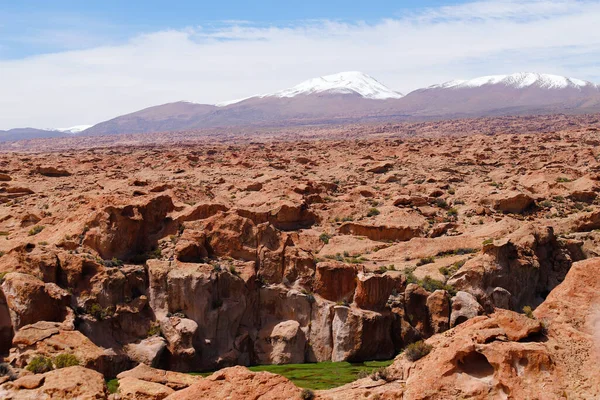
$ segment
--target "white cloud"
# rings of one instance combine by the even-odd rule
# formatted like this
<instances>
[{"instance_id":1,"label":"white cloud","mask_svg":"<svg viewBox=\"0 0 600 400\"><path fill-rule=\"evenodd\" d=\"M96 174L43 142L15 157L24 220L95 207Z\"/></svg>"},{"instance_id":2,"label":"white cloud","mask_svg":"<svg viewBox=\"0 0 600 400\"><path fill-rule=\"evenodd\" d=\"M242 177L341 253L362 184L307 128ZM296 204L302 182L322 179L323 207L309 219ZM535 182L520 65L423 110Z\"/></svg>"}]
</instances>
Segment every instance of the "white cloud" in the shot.
<instances>
[{"instance_id":1,"label":"white cloud","mask_svg":"<svg viewBox=\"0 0 600 400\"><path fill-rule=\"evenodd\" d=\"M452 79L521 71L548 72L599 81L600 74L594 66L600 62L600 31L596 28L600 17L600 1L528 1L502 0L480 2L424 10L395 19L386 19L375 24L326 21L312 21L281 27L276 26L260 27L241 21L205 28L199 27L157 32L134 37L124 44L42 55L18 60L0 61L0 129L24 126L49 127L94 123L148 106L181 100L211 103L279 90L313 77L348 70L360 70L373 76L388 86L405 93L417 88Z\"/></svg>"}]
</instances>

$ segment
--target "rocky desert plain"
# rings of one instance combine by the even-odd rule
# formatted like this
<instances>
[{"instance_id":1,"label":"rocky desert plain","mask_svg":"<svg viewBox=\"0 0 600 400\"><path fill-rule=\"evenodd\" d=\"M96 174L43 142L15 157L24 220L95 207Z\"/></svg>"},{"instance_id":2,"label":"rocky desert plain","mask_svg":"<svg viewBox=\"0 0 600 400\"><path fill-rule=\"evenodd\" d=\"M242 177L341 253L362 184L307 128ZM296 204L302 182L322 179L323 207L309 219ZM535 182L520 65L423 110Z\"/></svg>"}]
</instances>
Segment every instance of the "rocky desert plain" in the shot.
<instances>
[{"instance_id":1,"label":"rocky desert plain","mask_svg":"<svg viewBox=\"0 0 600 400\"><path fill-rule=\"evenodd\" d=\"M0 145L0 399L266 399L600 399L600 141L598 115L571 116L509 117L403 124L284 128L257 135L228 133L131 135L33 140ZM393 360L390 366L357 377L354 382L326 390L308 390L277 374L247 370L250 365L381 360ZM106 381L118 379L118 389L109 391ZM205 377L186 373L216 370Z\"/></svg>"}]
</instances>

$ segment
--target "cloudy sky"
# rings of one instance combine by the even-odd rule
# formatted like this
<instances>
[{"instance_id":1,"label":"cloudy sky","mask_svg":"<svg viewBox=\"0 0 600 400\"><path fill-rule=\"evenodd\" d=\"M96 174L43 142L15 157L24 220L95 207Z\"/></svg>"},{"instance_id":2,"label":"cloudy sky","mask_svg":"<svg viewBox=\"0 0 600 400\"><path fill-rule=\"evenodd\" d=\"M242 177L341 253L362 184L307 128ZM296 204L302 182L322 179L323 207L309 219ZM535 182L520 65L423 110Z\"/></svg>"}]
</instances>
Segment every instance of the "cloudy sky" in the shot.
<instances>
[{"instance_id":1,"label":"cloudy sky","mask_svg":"<svg viewBox=\"0 0 600 400\"><path fill-rule=\"evenodd\" d=\"M214 103L287 88L307 79L337 72L355 70L367 73L393 89L406 93L417 88L454 79L527 71L551 73L600 82L600 1L550 0L432 1L326 1L309 0L299 1L222 1L217 5L203 1L111 0L92 2L72 0L38 1L26 0L18 1L0 0L0 130L18 127L59 128L83 124L92 124L149 106L180 100Z\"/></svg>"}]
</instances>

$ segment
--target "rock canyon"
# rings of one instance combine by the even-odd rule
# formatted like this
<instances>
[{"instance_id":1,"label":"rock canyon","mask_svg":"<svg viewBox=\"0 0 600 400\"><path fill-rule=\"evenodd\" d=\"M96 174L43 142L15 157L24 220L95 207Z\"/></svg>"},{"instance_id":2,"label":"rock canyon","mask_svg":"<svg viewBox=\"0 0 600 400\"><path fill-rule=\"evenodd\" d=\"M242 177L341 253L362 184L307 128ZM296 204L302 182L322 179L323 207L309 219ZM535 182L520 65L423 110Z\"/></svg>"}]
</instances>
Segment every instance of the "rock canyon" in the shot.
<instances>
[{"instance_id":1,"label":"rock canyon","mask_svg":"<svg viewBox=\"0 0 600 400\"><path fill-rule=\"evenodd\" d=\"M197 140L160 142L127 135L90 142L91 138L32 141L17 148L4 145L0 163L0 398L11 399L388 399L594 399L600 394L600 157L597 121L593 116L570 117L580 122L554 124L545 116L530 120L505 118L455 121L450 135L443 132L448 123L426 122L400 131L390 126L375 126L317 129L303 128L280 136L199 136ZM330 390L308 390L277 374L249 371L246 366L393 359L392 365ZM105 382L117 379L119 388L109 391ZM216 371L203 377L189 372ZM522 129L524 123L535 124L535 129Z\"/></svg>"}]
</instances>

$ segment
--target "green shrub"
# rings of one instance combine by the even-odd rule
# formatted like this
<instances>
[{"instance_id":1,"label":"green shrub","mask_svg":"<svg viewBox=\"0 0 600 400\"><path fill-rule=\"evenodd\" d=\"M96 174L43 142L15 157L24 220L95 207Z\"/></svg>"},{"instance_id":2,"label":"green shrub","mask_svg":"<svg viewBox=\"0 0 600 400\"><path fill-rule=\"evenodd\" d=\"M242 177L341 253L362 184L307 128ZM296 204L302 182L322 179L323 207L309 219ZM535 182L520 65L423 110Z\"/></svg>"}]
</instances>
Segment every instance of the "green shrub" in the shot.
<instances>
[{"instance_id":1,"label":"green shrub","mask_svg":"<svg viewBox=\"0 0 600 400\"><path fill-rule=\"evenodd\" d=\"M101 304L95 303L91 303L87 308L87 313L91 315L96 319L99 320L103 320L107 318L112 316L114 313L114 309L110 307L102 308Z\"/></svg>"},{"instance_id":2,"label":"green shrub","mask_svg":"<svg viewBox=\"0 0 600 400\"><path fill-rule=\"evenodd\" d=\"M328 244L331 237L330 235L326 233L322 233L319 237L319 238L324 244Z\"/></svg>"},{"instance_id":3,"label":"green shrub","mask_svg":"<svg viewBox=\"0 0 600 400\"><path fill-rule=\"evenodd\" d=\"M315 397L315 395L313 391L309 389L303 389L300 395L300 398L303 400L313 400Z\"/></svg>"},{"instance_id":4,"label":"green shrub","mask_svg":"<svg viewBox=\"0 0 600 400\"><path fill-rule=\"evenodd\" d=\"M448 204L445 199L440 198L436 198L435 200L435 204L439 207L444 209L448 208Z\"/></svg>"},{"instance_id":5,"label":"green shrub","mask_svg":"<svg viewBox=\"0 0 600 400\"><path fill-rule=\"evenodd\" d=\"M422 340L411 344L406 347L404 353L407 359L413 362L418 360L430 353L432 346L427 344Z\"/></svg>"},{"instance_id":6,"label":"green shrub","mask_svg":"<svg viewBox=\"0 0 600 400\"><path fill-rule=\"evenodd\" d=\"M485 246L493 243L494 241L493 237L488 239L484 240L482 244L484 245L482 246Z\"/></svg>"},{"instance_id":7,"label":"green shrub","mask_svg":"<svg viewBox=\"0 0 600 400\"><path fill-rule=\"evenodd\" d=\"M455 208L451 208L447 211L447 215L450 216L457 216L458 214L458 210Z\"/></svg>"},{"instance_id":8,"label":"green shrub","mask_svg":"<svg viewBox=\"0 0 600 400\"><path fill-rule=\"evenodd\" d=\"M440 273L447 277L449 277L455 274L466 262L466 260L462 260L457 262L448 267L442 266L439 270Z\"/></svg>"},{"instance_id":9,"label":"green shrub","mask_svg":"<svg viewBox=\"0 0 600 400\"><path fill-rule=\"evenodd\" d=\"M367 217L371 217L376 216L380 214L380 211L376 208L372 207L374 208L370 208L367 214Z\"/></svg>"},{"instance_id":10,"label":"green shrub","mask_svg":"<svg viewBox=\"0 0 600 400\"><path fill-rule=\"evenodd\" d=\"M112 379L108 381L107 380L106 386L107 384L107 388L110 394L114 394L118 392L119 386L119 384L118 379Z\"/></svg>"},{"instance_id":11,"label":"green shrub","mask_svg":"<svg viewBox=\"0 0 600 400\"><path fill-rule=\"evenodd\" d=\"M556 182L560 183L564 183L571 182L572 180L566 177L560 177L556 179Z\"/></svg>"},{"instance_id":12,"label":"green shrub","mask_svg":"<svg viewBox=\"0 0 600 400\"><path fill-rule=\"evenodd\" d=\"M152 326L148 329L147 336L147 337L156 336L157 336L161 334L161 329L159 324L157 323L155 323L151 325Z\"/></svg>"},{"instance_id":13,"label":"green shrub","mask_svg":"<svg viewBox=\"0 0 600 400\"><path fill-rule=\"evenodd\" d=\"M62 353L55 357L54 362L56 369L66 368L67 367L76 366L80 365L80 361L78 359L75 355L66 353Z\"/></svg>"},{"instance_id":14,"label":"green shrub","mask_svg":"<svg viewBox=\"0 0 600 400\"><path fill-rule=\"evenodd\" d=\"M379 380L389 381L390 377L387 371L387 368L383 367L380 367L372 372L370 376L372 380L376 381Z\"/></svg>"},{"instance_id":15,"label":"green shrub","mask_svg":"<svg viewBox=\"0 0 600 400\"><path fill-rule=\"evenodd\" d=\"M17 378L17 376L9 363L0 363L0 377L4 377L5 376L9 378L11 380L13 380Z\"/></svg>"},{"instance_id":16,"label":"green shrub","mask_svg":"<svg viewBox=\"0 0 600 400\"><path fill-rule=\"evenodd\" d=\"M118 267L123 265L123 261L120 260L116 258L112 258L111 260L102 260L102 264L106 267Z\"/></svg>"},{"instance_id":17,"label":"green shrub","mask_svg":"<svg viewBox=\"0 0 600 400\"><path fill-rule=\"evenodd\" d=\"M0 272L0 284L2 284L5 278L5 276L9 273L7 272Z\"/></svg>"},{"instance_id":18,"label":"green shrub","mask_svg":"<svg viewBox=\"0 0 600 400\"><path fill-rule=\"evenodd\" d=\"M417 266L420 266L433 263L435 262L435 257L431 256L432 257L426 257L422 258L417 262Z\"/></svg>"},{"instance_id":19,"label":"green shrub","mask_svg":"<svg viewBox=\"0 0 600 400\"><path fill-rule=\"evenodd\" d=\"M36 225L29 230L28 234L29 236L33 236L39 234L44 228L44 226Z\"/></svg>"},{"instance_id":20,"label":"green shrub","mask_svg":"<svg viewBox=\"0 0 600 400\"><path fill-rule=\"evenodd\" d=\"M406 278L406 280L407 284L412 283L418 283L419 280L418 279L414 274L415 267L410 267L412 268L406 268L403 272Z\"/></svg>"},{"instance_id":21,"label":"green shrub","mask_svg":"<svg viewBox=\"0 0 600 400\"><path fill-rule=\"evenodd\" d=\"M524 314L529 318L533 319L536 317L534 317L532 308L529 306L524 306L522 310L523 310Z\"/></svg>"},{"instance_id":22,"label":"green shrub","mask_svg":"<svg viewBox=\"0 0 600 400\"><path fill-rule=\"evenodd\" d=\"M434 279L429 276L425 276L424 278L418 282L419 285L429 292L433 292L436 290L445 290L451 294L451 295L455 295L456 291L452 286L444 284L444 283L438 280Z\"/></svg>"},{"instance_id":23,"label":"green shrub","mask_svg":"<svg viewBox=\"0 0 600 400\"><path fill-rule=\"evenodd\" d=\"M52 361L50 358L42 356L36 356L29 362L26 368L27 370L37 374L41 373L45 373L53 370L53 366Z\"/></svg>"}]
</instances>

